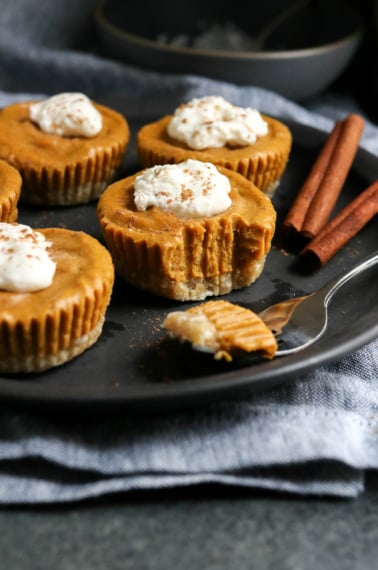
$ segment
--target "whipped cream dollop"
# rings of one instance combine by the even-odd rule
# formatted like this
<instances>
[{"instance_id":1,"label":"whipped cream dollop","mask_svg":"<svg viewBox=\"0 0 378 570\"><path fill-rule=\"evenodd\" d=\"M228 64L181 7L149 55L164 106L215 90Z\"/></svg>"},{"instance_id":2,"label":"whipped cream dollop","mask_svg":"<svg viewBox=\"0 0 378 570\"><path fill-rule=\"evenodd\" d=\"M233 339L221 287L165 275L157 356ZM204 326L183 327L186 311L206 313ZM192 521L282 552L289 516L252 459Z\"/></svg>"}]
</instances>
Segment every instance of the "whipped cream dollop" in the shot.
<instances>
[{"instance_id":1,"label":"whipped cream dollop","mask_svg":"<svg viewBox=\"0 0 378 570\"><path fill-rule=\"evenodd\" d=\"M226 210L232 203L230 196L231 185L228 178L219 172L213 164L190 159L181 163L175 164L156 165L147 169L141 174L136 177L134 188L134 201L138 210L143 211L150 207L154 206L183 218L193 217L213 216Z\"/></svg>"},{"instance_id":2,"label":"whipped cream dollop","mask_svg":"<svg viewBox=\"0 0 378 570\"><path fill-rule=\"evenodd\" d=\"M256 143L257 137L268 134L268 127L267 123L256 109L239 107L232 104L220 96L207 96L200 98L195 98L185 104L180 105L175 111L167 128L168 134L173 138L186 143L192 149L201 150L212 147L219 148L227 145L232 147L250 145Z\"/></svg>"},{"instance_id":3,"label":"whipped cream dollop","mask_svg":"<svg viewBox=\"0 0 378 570\"><path fill-rule=\"evenodd\" d=\"M46 133L69 137L72 136L92 137L98 134L102 128L102 116L87 96L81 93L61 93L39 102L33 103L30 107L30 119L37 124L42 131Z\"/></svg>"},{"instance_id":4,"label":"whipped cream dollop","mask_svg":"<svg viewBox=\"0 0 378 570\"><path fill-rule=\"evenodd\" d=\"M42 233L34 230L28 226L23 224L16 224L0 222L0 290L12 292L32 292L46 288L52 283L56 268L56 264L51 258L47 250L51 245Z\"/></svg>"}]
</instances>

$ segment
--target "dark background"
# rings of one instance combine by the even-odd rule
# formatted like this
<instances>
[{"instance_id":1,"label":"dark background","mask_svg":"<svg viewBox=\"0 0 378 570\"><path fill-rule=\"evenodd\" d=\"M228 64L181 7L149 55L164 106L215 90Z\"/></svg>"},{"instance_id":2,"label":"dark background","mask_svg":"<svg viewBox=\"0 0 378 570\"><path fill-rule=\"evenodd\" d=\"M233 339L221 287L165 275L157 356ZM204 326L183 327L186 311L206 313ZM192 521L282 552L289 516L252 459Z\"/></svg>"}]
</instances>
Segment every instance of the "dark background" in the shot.
<instances>
[{"instance_id":1,"label":"dark background","mask_svg":"<svg viewBox=\"0 0 378 570\"><path fill-rule=\"evenodd\" d=\"M347 88L355 97L372 121L378 123L378 0L350 0L350 3L355 6L364 19L365 23L365 29L363 41L352 63L334 87Z\"/></svg>"}]
</instances>

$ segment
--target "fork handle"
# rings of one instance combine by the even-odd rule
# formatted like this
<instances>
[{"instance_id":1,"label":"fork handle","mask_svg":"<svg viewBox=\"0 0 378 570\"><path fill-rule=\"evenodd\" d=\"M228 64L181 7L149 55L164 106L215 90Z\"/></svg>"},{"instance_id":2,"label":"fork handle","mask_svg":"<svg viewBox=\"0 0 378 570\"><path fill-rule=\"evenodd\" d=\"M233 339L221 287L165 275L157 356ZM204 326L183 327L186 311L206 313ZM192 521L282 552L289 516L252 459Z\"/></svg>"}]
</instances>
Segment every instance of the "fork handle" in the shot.
<instances>
[{"instance_id":1,"label":"fork handle","mask_svg":"<svg viewBox=\"0 0 378 570\"><path fill-rule=\"evenodd\" d=\"M326 307L333 296L342 286L348 282L353 278L358 275L362 273L366 270L372 267L378 263L378 251L377 251L364 259L361 263L357 265L345 274L335 280L333 280L324 287L325 294L324 303Z\"/></svg>"}]
</instances>

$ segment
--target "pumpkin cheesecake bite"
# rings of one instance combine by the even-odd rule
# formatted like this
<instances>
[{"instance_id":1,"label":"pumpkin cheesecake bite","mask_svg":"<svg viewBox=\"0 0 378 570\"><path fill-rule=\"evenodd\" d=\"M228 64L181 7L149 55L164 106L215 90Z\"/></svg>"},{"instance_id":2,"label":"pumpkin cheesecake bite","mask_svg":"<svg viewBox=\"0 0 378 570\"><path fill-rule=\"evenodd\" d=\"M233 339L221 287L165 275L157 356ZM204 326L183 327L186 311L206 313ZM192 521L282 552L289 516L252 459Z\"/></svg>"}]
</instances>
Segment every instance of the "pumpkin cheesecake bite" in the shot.
<instances>
[{"instance_id":1,"label":"pumpkin cheesecake bite","mask_svg":"<svg viewBox=\"0 0 378 570\"><path fill-rule=\"evenodd\" d=\"M278 347L275 336L259 316L247 308L222 300L216 300L207 302L183 311L175 311L168 313L163 322L163 326L172 338L176 338L182 342L190 342L194 349L214 354L215 360L224 359L230 362L235 355L240 355L248 353L258 353L264 358L273 359Z\"/></svg>"},{"instance_id":2,"label":"pumpkin cheesecake bite","mask_svg":"<svg viewBox=\"0 0 378 570\"><path fill-rule=\"evenodd\" d=\"M0 159L0 222L16 222L18 215L18 202L20 197L22 180L18 171L6 162Z\"/></svg>"},{"instance_id":3,"label":"pumpkin cheesecake bite","mask_svg":"<svg viewBox=\"0 0 378 570\"><path fill-rule=\"evenodd\" d=\"M114 268L108 250L94 238L83 232L57 228L47 228L35 230L23 224L1 222L0 227L0 373L26 373L39 372L62 364L74 358L93 345L98 339L102 331L106 310L109 303L114 281Z\"/></svg>"},{"instance_id":4,"label":"pumpkin cheesecake bite","mask_svg":"<svg viewBox=\"0 0 378 570\"><path fill-rule=\"evenodd\" d=\"M266 257L270 249L275 227L276 213L270 199L253 184L241 175L210 163L190 159L178 164L156 165L112 184L104 192L97 205L97 213L104 240L112 256L117 273L130 284L157 295L181 301L201 300L209 296L226 294L232 290L248 286L258 278L263 270Z\"/></svg>"},{"instance_id":5,"label":"pumpkin cheesecake bite","mask_svg":"<svg viewBox=\"0 0 378 570\"><path fill-rule=\"evenodd\" d=\"M260 114L256 109L239 107L230 103L220 96L211 95L206 97L196 98L179 106L173 113L142 127L137 134L137 151L142 168L156 164L177 163L190 158L226 167L244 176L272 198L274 193L286 168L292 146L292 136L288 127L280 121L266 115Z\"/></svg>"},{"instance_id":6,"label":"pumpkin cheesecake bite","mask_svg":"<svg viewBox=\"0 0 378 570\"><path fill-rule=\"evenodd\" d=\"M20 201L42 206L63 206L84 203L97 199L107 185L114 179L121 164L130 139L129 126L124 116L114 110L91 101L87 96L81 93L60 93L44 100L20 102L4 107L0 112L0 157L12 165L20 172L23 181Z\"/></svg>"}]
</instances>

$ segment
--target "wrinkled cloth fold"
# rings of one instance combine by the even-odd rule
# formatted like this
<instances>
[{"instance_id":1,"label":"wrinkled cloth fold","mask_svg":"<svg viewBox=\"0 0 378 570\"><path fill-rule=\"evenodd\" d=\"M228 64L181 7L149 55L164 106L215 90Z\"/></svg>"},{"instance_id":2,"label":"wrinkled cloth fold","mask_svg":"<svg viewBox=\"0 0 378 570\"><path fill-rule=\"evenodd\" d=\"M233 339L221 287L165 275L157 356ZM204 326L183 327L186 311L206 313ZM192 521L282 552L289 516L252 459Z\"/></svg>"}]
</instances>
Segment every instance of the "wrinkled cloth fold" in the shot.
<instances>
[{"instance_id":1,"label":"wrinkled cloth fold","mask_svg":"<svg viewBox=\"0 0 378 570\"><path fill-rule=\"evenodd\" d=\"M354 497L363 492L366 470L378 468L378 369L377 360L378 342L375 341L345 358L272 390L262 392L238 402L221 402L201 409L131 416L54 418L28 412L2 410L0 421L0 502L6 504L66 502L118 492L149 490L212 483L304 495Z\"/></svg>"},{"instance_id":2,"label":"wrinkled cloth fold","mask_svg":"<svg viewBox=\"0 0 378 570\"><path fill-rule=\"evenodd\" d=\"M272 389L251 395L240 401L223 401L198 409L149 414L62 418L43 415L36 411L11 409L0 403L0 504L30 504L75 501L117 492L151 490L211 483L304 495L354 497L363 492L366 470L378 469L378 341L374 341L352 354ZM81 91L94 98L127 108L131 124L139 124L171 111L174 105L194 97L216 93L241 106L250 106L283 119L290 119L328 132L336 119L350 112L363 113L356 103L346 95L327 93L301 105L258 87L239 86L199 77L161 74L143 70L114 61L102 54L94 39L91 19L94 0L61 2L23 0L16 3L6 1L2 7L0 33L0 107L16 101L64 91ZM367 120L361 146L378 156L378 128ZM84 40L84 29L91 39L87 46Z\"/></svg>"}]
</instances>

